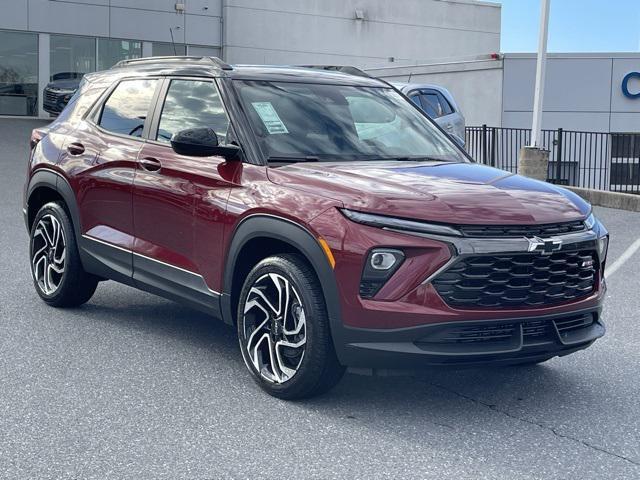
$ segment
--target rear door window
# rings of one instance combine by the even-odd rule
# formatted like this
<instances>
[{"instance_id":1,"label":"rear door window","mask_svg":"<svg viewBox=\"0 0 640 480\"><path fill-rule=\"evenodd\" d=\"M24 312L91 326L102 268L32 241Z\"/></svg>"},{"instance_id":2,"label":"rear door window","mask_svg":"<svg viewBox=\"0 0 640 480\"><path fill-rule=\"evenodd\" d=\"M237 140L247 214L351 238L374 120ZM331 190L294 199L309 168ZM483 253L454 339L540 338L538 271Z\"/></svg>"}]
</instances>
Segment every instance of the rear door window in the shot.
<instances>
[{"instance_id":1,"label":"rear door window","mask_svg":"<svg viewBox=\"0 0 640 480\"><path fill-rule=\"evenodd\" d=\"M448 115L452 113L453 113L453 109L451 105L447 99L446 99L442 93L438 92L437 93L438 97L441 107L443 115Z\"/></svg>"},{"instance_id":2,"label":"rear door window","mask_svg":"<svg viewBox=\"0 0 640 480\"><path fill-rule=\"evenodd\" d=\"M137 79L133 80L125 80L119 83L104 104L98 124L104 129L117 134L135 137L141 137L154 93L159 81L155 79Z\"/></svg>"}]
</instances>

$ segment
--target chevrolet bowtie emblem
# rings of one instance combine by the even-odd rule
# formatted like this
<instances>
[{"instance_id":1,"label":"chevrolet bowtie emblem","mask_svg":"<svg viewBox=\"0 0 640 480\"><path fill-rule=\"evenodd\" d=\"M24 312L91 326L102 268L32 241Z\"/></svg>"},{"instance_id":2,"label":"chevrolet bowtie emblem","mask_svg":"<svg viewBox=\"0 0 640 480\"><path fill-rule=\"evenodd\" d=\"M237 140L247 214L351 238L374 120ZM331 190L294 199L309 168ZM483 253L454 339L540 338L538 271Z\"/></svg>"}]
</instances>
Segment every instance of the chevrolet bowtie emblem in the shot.
<instances>
[{"instance_id":1,"label":"chevrolet bowtie emblem","mask_svg":"<svg viewBox=\"0 0 640 480\"><path fill-rule=\"evenodd\" d=\"M552 253L560 250L562 246L562 239L556 237L544 239L535 236L533 237L528 237L526 238L529 243L528 250L530 252L538 252L544 255L551 255Z\"/></svg>"}]
</instances>

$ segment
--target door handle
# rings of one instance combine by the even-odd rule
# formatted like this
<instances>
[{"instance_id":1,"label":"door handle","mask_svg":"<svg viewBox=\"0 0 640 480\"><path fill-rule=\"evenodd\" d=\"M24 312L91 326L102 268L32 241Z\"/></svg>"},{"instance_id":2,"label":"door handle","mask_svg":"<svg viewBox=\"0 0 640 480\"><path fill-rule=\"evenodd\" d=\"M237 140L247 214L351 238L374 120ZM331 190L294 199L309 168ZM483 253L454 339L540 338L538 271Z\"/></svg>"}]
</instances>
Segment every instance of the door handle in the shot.
<instances>
[{"instance_id":1,"label":"door handle","mask_svg":"<svg viewBox=\"0 0 640 480\"><path fill-rule=\"evenodd\" d=\"M83 154L85 152L85 148L84 145L78 142L72 142L67 146L67 150L69 154L75 156Z\"/></svg>"},{"instance_id":2,"label":"door handle","mask_svg":"<svg viewBox=\"0 0 640 480\"><path fill-rule=\"evenodd\" d=\"M144 157L138 160L143 169L148 171L153 172L160 170L161 166L161 162L157 159L152 157Z\"/></svg>"}]
</instances>

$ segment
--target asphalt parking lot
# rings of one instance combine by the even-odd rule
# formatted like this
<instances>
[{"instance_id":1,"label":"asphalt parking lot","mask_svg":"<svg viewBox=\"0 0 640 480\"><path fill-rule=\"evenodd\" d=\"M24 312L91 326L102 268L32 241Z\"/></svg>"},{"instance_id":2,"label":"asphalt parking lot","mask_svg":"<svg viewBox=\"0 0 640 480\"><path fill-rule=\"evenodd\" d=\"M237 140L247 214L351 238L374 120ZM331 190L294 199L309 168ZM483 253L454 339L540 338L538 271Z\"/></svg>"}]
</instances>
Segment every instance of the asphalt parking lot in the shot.
<instances>
[{"instance_id":1,"label":"asphalt parking lot","mask_svg":"<svg viewBox=\"0 0 640 480\"><path fill-rule=\"evenodd\" d=\"M534 367L427 371L399 377L371 377L347 374L337 388L324 397L290 404L267 396L253 384L240 357L233 329L178 304L111 282L102 283L90 303L76 310L55 310L43 304L34 291L29 274L26 233L20 210L30 128L42 122L0 119L0 282L0 478L35 478L77 479L136 478L206 479L211 478L407 478L497 479L640 478L640 251L629 258L608 278L609 286L605 317L608 333L590 349ZM612 235L608 264L612 265L640 236L640 214L595 208Z\"/></svg>"}]
</instances>

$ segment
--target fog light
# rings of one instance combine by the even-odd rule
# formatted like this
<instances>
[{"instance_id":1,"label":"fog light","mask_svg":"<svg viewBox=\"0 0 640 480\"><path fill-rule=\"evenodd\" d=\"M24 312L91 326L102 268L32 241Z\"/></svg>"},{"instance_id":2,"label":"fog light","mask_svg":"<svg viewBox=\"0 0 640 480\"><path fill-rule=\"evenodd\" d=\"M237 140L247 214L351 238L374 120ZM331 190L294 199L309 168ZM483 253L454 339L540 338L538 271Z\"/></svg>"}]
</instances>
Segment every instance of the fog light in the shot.
<instances>
[{"instance_id":1,"label":"fog light","mask_svg":"<svg viewBox=\"0 0 640 480\"><path fill-rule=\"evenodd\" d=\"M372 268L379 270L388 270L394 266L397 260L395 254L390 252L384 251L378 251L371 254L370 261Z\"/></svg>"},{"instance_id":2,"label":"fog light","mask_svg":"<svg viewBox=\"0 0 640 480\"><path fill-rule=\"evenodd\" d=\"M400 250L379 248L371 251L368 256L365 262L360 285L360 296L363 298L372 298L393 275L403 262L405 257L404 253Z\"/></svg>"}]
</instances>

